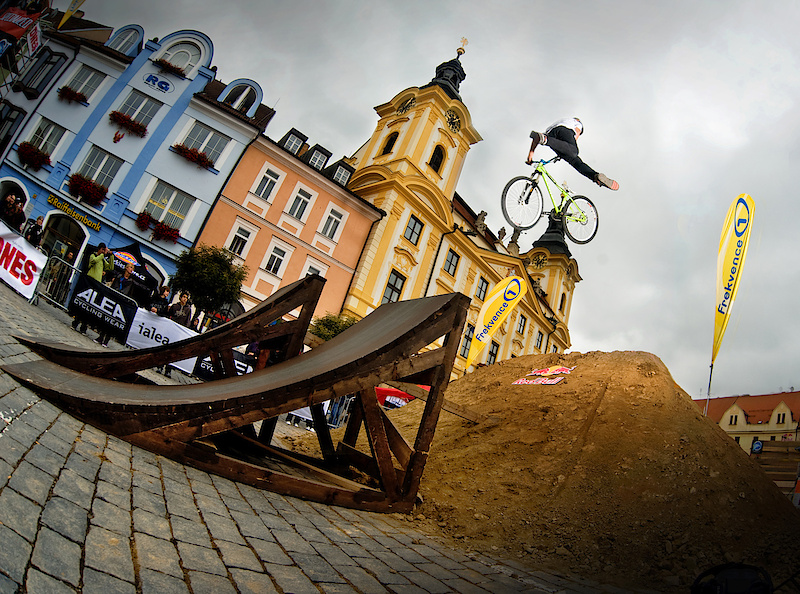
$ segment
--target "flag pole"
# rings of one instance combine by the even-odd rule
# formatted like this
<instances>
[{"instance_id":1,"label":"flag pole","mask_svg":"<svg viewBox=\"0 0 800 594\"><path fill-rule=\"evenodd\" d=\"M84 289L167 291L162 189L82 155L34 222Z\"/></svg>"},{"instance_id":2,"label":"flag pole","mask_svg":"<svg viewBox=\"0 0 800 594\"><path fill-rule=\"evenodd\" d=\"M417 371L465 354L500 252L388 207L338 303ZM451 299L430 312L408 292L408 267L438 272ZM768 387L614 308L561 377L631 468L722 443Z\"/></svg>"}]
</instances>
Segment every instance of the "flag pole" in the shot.
<instances>
[{"instance_id":1,"label":"flag pole","mask_svg":"<svg viewBox=\"0 0 800 594\"><path fill-rule=\"evenodd\" d=\"M710 397L710 390L712 378L713 370L713 360L710 366L709 380L708 385L707 396L704 413L704 416L707 416L708 412Z\"/></svg>"}]
</instances>

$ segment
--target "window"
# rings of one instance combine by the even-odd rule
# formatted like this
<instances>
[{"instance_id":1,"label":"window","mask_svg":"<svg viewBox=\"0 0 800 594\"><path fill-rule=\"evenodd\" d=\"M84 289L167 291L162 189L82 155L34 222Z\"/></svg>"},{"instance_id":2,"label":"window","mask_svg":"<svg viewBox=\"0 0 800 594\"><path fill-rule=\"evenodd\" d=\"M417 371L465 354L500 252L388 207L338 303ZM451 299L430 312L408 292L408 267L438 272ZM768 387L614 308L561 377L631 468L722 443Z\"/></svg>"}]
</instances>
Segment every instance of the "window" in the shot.
<instances>
[{"instance_id":1,"label":"window","mask_svg":"<svg viewBox=\"0 0 800 594\"><path fill-rule=\"evenodd\" d=\"M180 228L194 201L194 198L170 186L159 180L145 207L145 211L149 213L155 219L174 228Z\"/></svg>"},{"instance_id":2,"label":"window","mask_svg":"<svg viewBox=\"0 0 800 594\"><path fill-rule=\"evenodd\" d=\"M81 93L87 97L87 101L90 101L93 95L105 77L104 74L86 65L82 65L66 86L75 91Z\"/></svg>"},{"instance_id":3,"label":"window","mask_svg":"<svg viewBox=\"0 0 800 594\"><path fill-rule=\"evenodd\" d=\"M133 29L132 29L122 32L109 42L108 47L126 55L131 48L135 45L139 38L139 32Z\"/></svg>"},{"instance_id":4,"label":"window","mask_svg":"<svg viewBox=\"0 0 800 594\"><path fill-rule=\"evenodd\" d=\"M540 330L539 332L538 330L536 339L535 346L537 349L541 349L543 340L543 334Z\"/></svg>"},{"instance_id":5,"label":"window","mask_svg":"<svg viewBox=\"0 0 800 594\"><path fill-rule=\"evenodd\" d=\"M404 233L404 237L414 245L418 245L419 240L423 224L418 218L413 215L411 215Z\"/></svg>"},{"instance_id":6,"label":"window","mask_svg":"<svg viewBox=\"0 0 800 594\"><path fill-rule=\"evenodd\" d=\"M343 214L331 208L321 234L332 240L334 240L338 229L342 221Z\"/></svg>"},{"instance_id":7,"label":"window","mask_svg":"<svg viewBox=\"0 0 800 594\"><path fill-rule=\"evenodd\" d=\"M270 195L280 179L280 175L276 172L270 169L267 169L264 174L256 189L255 194L264 199L264 200L268 200Z\"/></svg>"},{"instance_id":8,"label":"window","mask_svg":"<svg viewBox=\"0 0 800 594\"><path fill-rule=\"evenodd\" d=\"M455 276L460 256L451 249L449 249L445 263L443 268L445 272L446 272L452 276Z\"/></svg>"},{"instance_id":9,"label":"window","mask_svg":"<svg viewBox=\"0 0 800 594\"><path fill-rule=\"evenodd\" d=\"M256 92L250 85L238 85L231 90L222 102L229 105L235 109L242 112L247 112L250 107L256 102Z\"/></svg>"},{"instance_id":10,"label":"window","mask_svg":"<svg viewBox=\"0 0 800 594\"><path fill-rule=\"evenodd\" d=\"M382 152L381 155L385 155L391 153L394 145L399 135L399 132L392 132L387 139Z\"/></svg>"},{"instance_id":11,"label":"window","mask_svg":"<svg viewBox=\"0 0 800 594\"><path fill-rule=\"evenodd\" d=\"M320 151L315 150L312 155L308 163L317 170L321 170L325 164L327 160L326 155Z\"/></svg>"},{"instance_id":12,"label":"window","mask_svg":"<svg viewBox=\"0 0 800 594\"><path fill-rule=\"evenodd\" d=\"M463 336L459 354L462 358L467 358L470 349L471 343L474 333L475 328L472 324L467 324L467 327L464 336Z\"/></svg>"},{"instance_id":13,"label":"window","mask_svg":"<svg viewBox=\"0 0 800 594\"><path fill-rule=\"evenodd\" d=\"M135 121L145 126L149 124L161 106L162 104L138 91L133 90L119 109L120 112L131 117Z\"/></svg>"},{"instance_id":14,"label":"window","mask_svg":"<svg viewBox=\"0 0 800 594\"><path fill-rule=\"evenodd\" d=\"M734 439L737 444L740 443L740 436L735 436Z\"/></svg>"},{"instance_id":15,"label":"window","mask_svg":"<svg viewBox=\"0 0 800 594\"><path fill-rule=\"evenodd\" d=\"M56 53L52 52L50 48L45 46L38 52L36 60L32 62L30 67L20 79L14 84L13 89L16 91L22 91L25 96L29 99L35 99L43 92L48 84L57 73L60 67L66 62L67 58L66 54Z\"/></svg>"},{"instance_id":16,"label":"window","mask_svg":"<svg viewBox=\"0 0 800 594\"><path fill-rule=\"evenodd\" d=\"M79 174L92 180L108 189L112 181L122 165L123 161L96 146L92 146L82 166L78 171Z\"/></svg>"},{"instance_id":17,"label":"window","mask_svg":"<svg viewBox=\"0 0 800 594\"><path fill-rule=\"evenodd\" d=\"M246 245L251 235L250 231L239 226L229 246L228 250L238 256L241 256Z\"/></svg>"},{"instance_id":18,"label":"window","mask_svg":"<svg viewBox=\"0 0 800 594\"><path fill-rule=\"evenodd\" d=\"M786 417L786 413L779 413L777 416L777 424L784 424L785 422Z\"/></svg>"},{"instance_id":19,"label":"window","mask_svg":"<svg viewBox=\"0 0 800 594\"><path fill-rule=\"evenodd\" d=\"M738 415L731 415L729 418L729 425L737 425L738 421Z\"/></svg>"},{"instance_id":20,"label":"window","mask_svg":"<svg viewBox=\"0 0 800 594\"><path fill-rule=\"evenodd\" d=\"M520 315L519 318L517 325L516 331L520 334L524 334L526 327L527 322L527 318L523 315Z\"/></svg>"},{"instance_id":21,"label":"window","mask_svg":"<svg viewBox=\"0 0 800 594\"><path fill-rule=\"evenodd\" d=\"M566 294L562 294L560 301L559 310L559 311L564 312L564 310L566 302Z\"/></svg>"},{"instance_id":22,"label":"window","mask_svg":"<svg viewBox=\"0 0 800 594\"><path fill-rule=\"evenodd\" d=\"M302 221L302 218L311 199L311 194L302 189L298 189L298 193L295 197L289 210L289 215L297 219Z\"/></svg>"},{"instance_id":23,"label":"window","mask_svg":"<svg viewBox=\"0 0 800 594\"><path fill-rule=\"evenodd\" d=\"M201 50L194 44L186 42L180 42L170 47L163 53L161 57L173 65L181 68L186 74L198 63L201 56Z\"/></svg>"},{"instance_id":24,"label":"window","mask_svg":"<svg viewBox=\"0 0 800 594\"><path fill-rule=\"evenodd\" d=\"M342 166L338 166L335 172L333 179L342 186L346 186L349 180L351 173L349 170Z\"/></svg>"},{"instance_id":25,"label":"window","mask_svg":"<svg viewBox=\"0 0 800 594\"><path fill-rule=\"evenodd\" d=\"M492 341L487 359L487 364L490 365L496 363L499 350L499 345L496 341Z\"/></svg>"},{"instance_id":26,"label":"window","mask_svg":"<svg viewBox=\"0 0 800 594\"><path fill-rule=\"evenodd\" d=\"M406 278L394 270L391 271L381 303L381 304L395 302L399 301Z\"/></svg>"},{"instance_id":27,"label":"window","mask_svg":"<svg viewBox=\"0 0 800 594\"><path fill-rule=\"evenodd\" d=\"M553 345L552 351L553 353L557 353L558 352L558 348L557 345Z\"/></svg>"},{"instance_id":28,"label":"window","mask_svg":"<svg viewBox=\"0 0 800 594\"><path fill-rule=\"evenodd\" d=\"M437 145L434 150L432 154L431 158L428 164L435 172L439 173L444 159L444 149L439 145Z\"/></svg>"},{"instance_id":29,"label":"window","mask_svg":"<svg viewBox=\"0 0 800 594\"><path fill-rule=\"evenodd\" d=\"M22 122L26 112L15 106L3 101L0 105L0 152L2 152L11 140Z\"/></svg>"},{"instance_id":30,"label":"window","mask_svg":"<svg viewBox=\"0 0 800 594\"><path fill-rule=\"evenodd\" d=\"M287 252L278 246L273 246L273 250L268 259L265 269L269 272L275 275L279 275L282 266L286 257Z\"/></svg>"},{"instance_id":31,"label":"window","mask_svg":"<svg viewBox=\"0 0 800 594\"><path fill-rule=\"evenodd\" d=\"M313 275L322 275L322 271L317 268L313 266L309 265L308 270L307 268L306 276Z\"/></svg>"},{"instance_id":32,"label":"window","mask_svg":"<svg viewBox=\"0 0 800 594\"><path fill-rule=\"evenodd\" d=\"M284 147L291 153L296 155L303 143L303 142L300 138L293 134L290 134L285 143Z\"/></svg>"},{"instance_id":33,"label":"window","mask_svg":"<svg viewBox=\"0 0 800 594\"><path fill-rule=\"evenodd\" d=\"M65 129L45 118L42 117L29 142L46 154L51 155L64 134Z\"/></svg>"},{"instance_id":34,"label":"window","mask_svg":"<svg viewBox=\"0 0 800 594\"><path fill-rule=\"evenodd\" d=\"M484 277L480 277L477 285L476 294L475 293L476 298L482 301L485 300L486 295L488 288L488 281Z\"/></svg>"},{"instance_id":35,"label":"window","mask_svg":"<svg viewBox=\"0 0 800 594\"><path fill-rule=\"evenodd\" d=\"M229 142L229 138L212 130L212 129L196 121L193 127L183 144L190 149L194 148L201 152L205 153L212 163L216 161Z\"/></svg>"}]
</instances>

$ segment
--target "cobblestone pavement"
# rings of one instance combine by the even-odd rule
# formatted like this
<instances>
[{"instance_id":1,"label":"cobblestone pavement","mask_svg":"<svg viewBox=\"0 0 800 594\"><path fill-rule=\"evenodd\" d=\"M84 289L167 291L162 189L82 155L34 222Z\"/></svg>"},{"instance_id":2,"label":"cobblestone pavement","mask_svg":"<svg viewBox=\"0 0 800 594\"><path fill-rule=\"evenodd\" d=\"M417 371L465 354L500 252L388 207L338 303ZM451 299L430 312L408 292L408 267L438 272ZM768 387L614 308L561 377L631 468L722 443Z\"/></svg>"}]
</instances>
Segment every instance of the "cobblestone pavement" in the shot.
<instances>
[{"instance_id":1,"label":"cobblestone pavement","mask_svg":"<svg viewBox=\"0 0 800 594\"><path fill-rule=\"evenodd\" d=\"M0 594L15 592L42 593L229 593L461 592L624 592L575 577L569 578L527 569L512 562L504 562L457 551L438 538L418 531L412 524L396 515L356 511L307 502L262 491L187 467L138 448L78 421L0 372ZM67 314L41 301L37 307L0 283L0 362L11 363L38 358L12 338L12 334L29 334L89 347L91 340L72 331Z\"/></svg>"}]
</instances>

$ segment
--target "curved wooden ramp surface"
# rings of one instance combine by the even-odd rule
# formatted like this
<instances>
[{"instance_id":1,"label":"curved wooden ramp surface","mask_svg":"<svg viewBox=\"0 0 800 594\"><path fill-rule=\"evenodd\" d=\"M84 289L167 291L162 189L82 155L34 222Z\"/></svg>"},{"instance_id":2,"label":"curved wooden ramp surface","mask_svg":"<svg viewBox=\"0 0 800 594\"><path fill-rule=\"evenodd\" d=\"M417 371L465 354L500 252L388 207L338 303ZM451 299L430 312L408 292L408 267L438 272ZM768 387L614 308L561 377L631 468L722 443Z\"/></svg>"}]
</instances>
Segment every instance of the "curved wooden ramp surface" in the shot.
<instances>
[{"instance_id":1,"label":"curved wooden ramp surface","mask_svg":"<svg viewBox=\"0 0 800 594\"><path fill-rule=\"evenodd\" d=\"M46 360L2 366L3 370L67 411L100 428L150 450L230 478L287 494L345 506L384 511L411 510L415 499L461 335L469 299L456 293L383 305L339 336L312 351L250 374L200 384L180 386L147 386L123 383L87 375ZM263 444L248 430L252 423L273 418L304 406L311 406L315 417L323 460L310 460ZM431 389L414 444L407 443L379 407L374 389L378 384L391 380L430 384ZM359 394L340 447L334 449L322 413L322 403L334 397L354 393ZM373 476L381 487L371 489L347 479L350 465ZM372 457L355 449L362 424L367 433Z\"/></svg>"},{"instance_id":2,"label":"curved wooden ramp surface","mask_svg":"<svg viewBox=\"0 0 800 594\"><path fill-rule=\"evenodd\" d=\"M114 351L99 351L84 349L43 339L18 336L14 338L41 356L60 365L94 376L109 378L120 378L142 370L197 356L205 357L210 355L218 377L236 375L231 351L233 347L260 341L263 348L280 348L284 358L289 358L301 352L305 335L326 280L318 275L310 275L278 290L257 306L244 314L207 332L178 342L145 349ZM300 312L295 320L282 321L283 316L298 308Z\"/></svg>"}]
</instances>

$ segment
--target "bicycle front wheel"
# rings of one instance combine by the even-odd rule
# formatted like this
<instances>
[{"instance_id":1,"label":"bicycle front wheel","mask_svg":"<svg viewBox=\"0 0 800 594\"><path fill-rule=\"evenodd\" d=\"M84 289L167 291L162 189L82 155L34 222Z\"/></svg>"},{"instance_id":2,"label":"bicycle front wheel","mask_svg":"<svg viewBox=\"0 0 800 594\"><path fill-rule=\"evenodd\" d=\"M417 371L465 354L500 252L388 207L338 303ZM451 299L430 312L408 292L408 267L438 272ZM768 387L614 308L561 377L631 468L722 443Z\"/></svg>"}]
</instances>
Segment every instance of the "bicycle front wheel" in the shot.
<instances>
[{"instance_id":1,"label":"bicycle front wheel","mask_svg":"<svg viewBox=\"0 0 800 594\"><path fill-rule=\"evenodd\" d=\"M581 244L585 244L592 240L596 234L598 227L598 215L597 210L592 202L587 198L583 196L572 196L568 200L563 211L563 218L565 233L574 243Z\"/></svg>"},{"instance_id":2,"label":"bicycle front wheel","mask_svg":"<svg viewBox=\"0 0 800 594\"><path fill-rule=\"evenodd\" d=\"M527 230L534 226L541 216L543 208L543 198L541 190L536 181L526 176L518 176L508 182L503 191L501 201L502 211L507 222L515 228L521 230Z\"/></svg>"}]
</instances>

